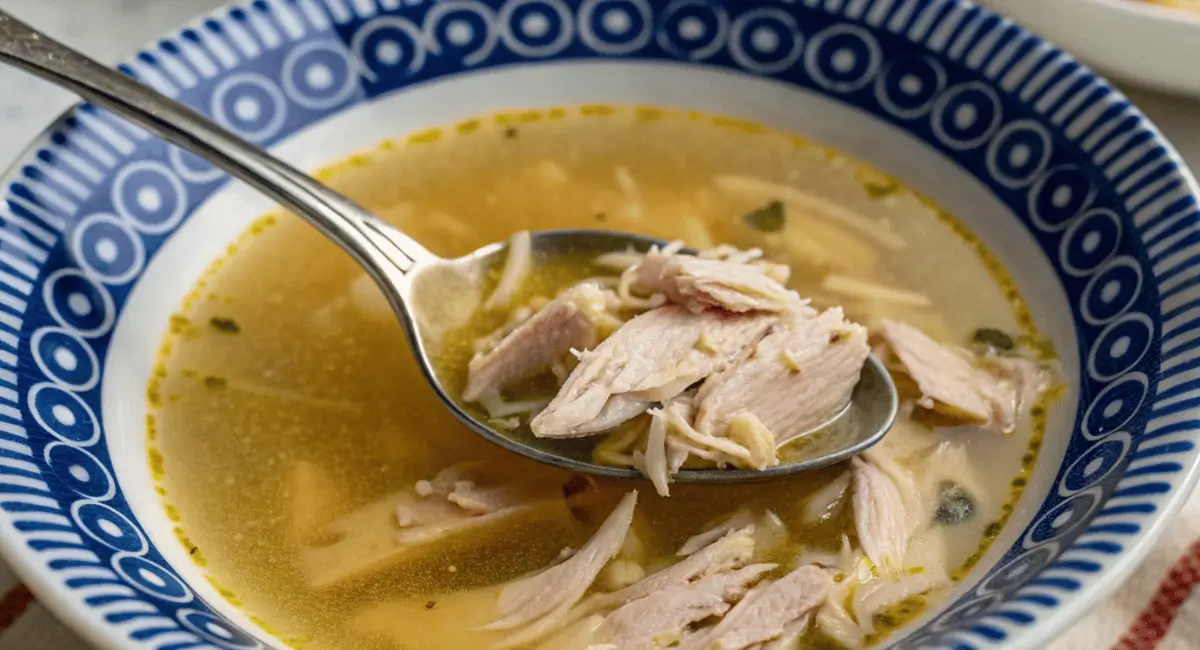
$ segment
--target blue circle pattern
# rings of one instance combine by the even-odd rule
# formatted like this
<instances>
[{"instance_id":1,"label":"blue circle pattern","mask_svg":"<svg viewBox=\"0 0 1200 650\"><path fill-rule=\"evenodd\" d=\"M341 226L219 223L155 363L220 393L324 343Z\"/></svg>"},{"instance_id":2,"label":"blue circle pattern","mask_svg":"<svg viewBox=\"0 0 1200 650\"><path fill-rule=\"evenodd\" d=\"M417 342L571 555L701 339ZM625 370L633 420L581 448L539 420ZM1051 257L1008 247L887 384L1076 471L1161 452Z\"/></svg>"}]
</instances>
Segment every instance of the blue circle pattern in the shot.
<instances>
[{"instance_id":1,"label":"blue circle pattern","mask_svg":"<svg viewBox=\"0 0 1200 650\"><path fill-rule=\"evenodd\" d=\"M104 286L77 269L64 268L54 272L44 282L42 299L55 320L64 327L86 337L93 337L107 333L115 321L115 309L111 296Z\"/></svg>"},{"instance_id":2,"label":"blue circle pattern","mask_svg":"<svg viewBox=\"0 0 1200 650\"><path fill-rule=\"evenodd\" d=\"M1065 295L1083 297L1072 308L1083 371L1076 381L1080 404L1062 468L1036 517L991 571L927 625L893 642L897 648L999 648L1047 617L1112 556L1138 540L1195 459L1200 362L1193 361L1200 310L1196 238L1186 235L1199 216L1185 174L1127 101L1082 67L984 9L947 0L779 1L661 0L425 0L358 2L319 0L320 12L303 11L298 0L255 0L230 9L141 53L121 70L265 145L376 96L455 73L534 61L617 57L688 62L770 77L841 101L928 142L985 184L1016 215L1050 260ZM113 479L112 462L101 442L99 372L109 352L109 333L140 273L170 235L226 178L210 165L92 107L83 105L56 125L6 188L0 220L0 394L0 453L18 462L0 465L0 505L25 540L65 582L62 592L97 610L138 648L261 648L261 642L223 617L189 588L148 539ZM104 579L72 581L75 573Z\"/></svg>"},{"instance_id":3,"label":"blue circle pattern","mask_svg":"<svg viewBox=\"0 0 1200 650\"><path fill-rule=\"evenodd\" d=\"M137 554L119 553L112 557L112 567L128 584L149 595L163 600L180 603L189 602L195 598L190 589L171 571Z\"/></svg>"}]
</instances>

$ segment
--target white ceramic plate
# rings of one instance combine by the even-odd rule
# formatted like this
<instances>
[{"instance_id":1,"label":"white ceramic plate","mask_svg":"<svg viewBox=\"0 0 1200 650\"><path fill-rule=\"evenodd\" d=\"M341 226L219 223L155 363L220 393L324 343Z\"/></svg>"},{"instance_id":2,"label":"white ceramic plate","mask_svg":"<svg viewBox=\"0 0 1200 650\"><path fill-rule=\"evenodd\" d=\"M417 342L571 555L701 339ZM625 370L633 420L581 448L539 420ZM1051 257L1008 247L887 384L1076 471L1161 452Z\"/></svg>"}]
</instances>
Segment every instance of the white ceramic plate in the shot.
<instances>
[{"instance_id":1,"label":"white ceramic plate","mask_svg":"<svg viewBox=\"0 0 1200 650\"><path fill-rule=\"evenodd\" d=\"M1200 14L1165 7L1140 0L985 0L981 3L1005 14L1056 43L1085 62L1114 77L1129 83L1165 91L1200 96Z\"/></svg>"}]
</instances>

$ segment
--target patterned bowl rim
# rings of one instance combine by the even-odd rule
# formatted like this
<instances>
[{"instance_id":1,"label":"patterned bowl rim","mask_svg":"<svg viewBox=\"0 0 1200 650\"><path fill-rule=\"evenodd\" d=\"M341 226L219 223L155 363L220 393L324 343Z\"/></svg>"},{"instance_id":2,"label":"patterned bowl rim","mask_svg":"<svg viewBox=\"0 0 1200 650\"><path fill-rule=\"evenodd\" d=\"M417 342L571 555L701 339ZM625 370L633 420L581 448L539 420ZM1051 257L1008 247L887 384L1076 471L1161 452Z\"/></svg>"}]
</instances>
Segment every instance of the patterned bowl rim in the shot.
<instances>
[{"instance_id":1,"label":"patterned bowl rim","mask_svg":"<svg viewBox=\"0 0 1200 650\"><path fill-rule=\"evenodd\" d=\"M650 37L612 47L598 24L588 23L581 43L569 41L549 56L528 56L519 47L523 34L513 35L514 26L505 22L503 38L489 33L487 51L473 63L461 60L452 71L432 74L431 78L453 75L475 67L500 66L540 59L605 58L636 53L645 58L689 61L697 65L707 65L709 56L724 67L773 76L801 73L806 65L812 78L793 82L835 98L864 87L840 82L832 65L822 70L823 52L801 59L801 53L817 51L816 41L826 46L836 38L858 39L849 49L865 44L859 54L879 55L877 39L884 38L901 49L915 51L917 56L871 70L878 75L877 94L881 99L890 92L884 78L893 67L928 61L942 76L948 71L940 56L957 66L948 69L969 79L980 77L1003 86L1009 100L1019 90L1022 96L1016 106L1023 116L1045 118L1032 125L1067 141L1065 149L1077 159L1085 159L1097 177L1106 177L1104 183L1087 188L1114 193L1116 204L1113 215L1118 228L1159 229L1154 238L1146 235L1132 244L1139 257L1150 257L1148 250L1165 247L1155 255L1153 303L1158 320L1143 315L1148 333L1139 357L1127 370L1146 367L1150 372L1139 375L1143 392L1133 410L1118 427L1142 431L1136 441L1130 433L1096 430L1089 453L1114 440L1124 446L1100 478L1112 478L1106 492L1098 477L1088 488L1091 500L1084 516L1070 522L1076 536L1065 542L1037 540L1039 523L1046 523L1053 535L1058 521L1075 512L1062 499L1051 509L1055 488L1015 545L980 578L981 582L918 630L916 635L898 640L904 647L927 647L942 644L965 648L1007 646L1037 647L1048 640L1129 575L1185 500L1200 475L1194 441L1200 423L1191 404L1200 397L1200 373L1186 367L1162 371L1162 362L1175 360L1180 351L1161 356L1165 325L1173 325L1171 337L1200 330L1200 323L1181 320L1200 307L1200 281L1193 277L1177 277L1200 252L1200 244L1187 236L1200 217L1196 206L1200 188L1180 157L1159 131L1118 91L1058 49L1000 17L965 0L763 0L755 3L711 3L707 0L582 0L573 15L564 0L440 0L441 18L455 11L478 12L484 21L505 15L498 7L506 8L508 18L538 3L560 13L567 33L575 29L575 20L592 21L598 7L608 2L630 6L630 17L642 10L648 34L667 33L656 45ZM62 179L43 172L63 160L77 134L88 134L105 142L105 134L135 145L146 135L85 104L77 105L64 112L19 156L4 177L5 198L0 211L0 307L9 307L11 311L0 310L0 447L0 542L0 549L17 572L55 615L97 646L116 648L151 646L171 649L199 646L243 647L210 632L225 619L199 610L209 607L199 595L187 597L198 609L172 611L179 620L160 614L163 602L182 602L129 578L122 563L136 553L120 552L108 556L115 573L91 551L101 546L83 542L82 532L101 544L122 542L119 536L103 541L94 529L66 519L52 486L61 491L84 489L56 472L49 460L41 467L33 449L49 459L52 446L73 441L43 421L35 398L69 386L82 389L58 369L46 369L38 341L61 335L65 327L42 328L32 337L26 333L34 328L20 319L41 317L49 327L55 325L48 315L25 311L25 299L35 300L40 292L49 309L57 298L42 270L62 269L63 261L48 258L48 252L60 250L58 232L76 224L55 214L54 190ZM213 11L147 46L120 69L173 95L192 87L179 76L179 65L212 55L211 47L222 46L241 60L225 67L237 71L239 65L268 59L263 54L283 54L283 47L331 36L349 41L339 30L363 32L364 24L384 15L415 17L430 6L426 0L295 0L241 0ZM667 14L686 8L725 17L739 11L745 28L752 12L758 22L771 17L794 29L794 58L777 70L769 70L756 59L737 59L749 44L722 40L727 32L720 32L711 40L722 45L699 57L699 50L680 49L668 31ZM381 60L345 59L358 86L340 102L328 103L300 129L375 97L371 84L378 84L382 94L426 80L411 77L390 87L373 66ZM95 582L117 584L129 595L114 597L117 601L139 603L144 623L128 623L137 616L126 613L121 620L109 617L99 626L87 613L102 606L85 597L86 586ZM982 81L975 81L976 90L996 97L995 127L971 147L956 147L948 140L922 136L926 143L948 153L980 148L994 149L1007 132L999 131L1001 94ZM1063 150L1053 139L1046 140L1046 157L1028 178L1008 187L1033 188L1030 202L1061 168L1048 166L1052 154ZM1111 253L1094 267L1092 280L1120 266L1139 263L1117 256L1120 233ZM1071 229L1092 213L1092 205L1079 206L1069 223L1042 225L1051 234L1065 230L1063 251ZM1072 438L1086 433L1093 410L1084 410L1087 394L1081 389ZM143 559L136 567L147 568L160 580L183 582L171 569ZM430 43L413 41L414 46L440 46L443 51L435 55L450 54L449 43L438 43L438 20L430 19L430 34L420 31L416 36L432 36ZM80 283L100 290L86 297L111 297L90 266L89 273L77 273ZM1069 472L1084 458L1068 453L1054 480L1062 491ZM1135 291L1123 309L1103 323L1111 325L1099 337L1123 320L1140 296L1141 274ZM1021 574L1022 562L1045 549L1046 565ZM4 286L14 280L28 285L18 308L12 307L13 290ZM819 19L804 33L794 18L798 11ZM143 236L174 232L171 228L158 229L158 225L139 221ZM184 74L193 74L191 85L229 76L229 70L197 80L193 69L184 66ZM95 423L95 436L85 443L75 438L72 453L101 439L100 422ZM1152 391L1161 379L1176 379L1168 393ZM487 58L502 45L513 48L498 62ZM943 76L934 91L944 101L949 88ZM569 45L590 47L583 53L558 54ZM902 116L890 115L892 126L903 131ZM1092 369L1081 362L1080 379L1086 382ZM719 60L728 47L737 66ZM1139 444L1151 438L1163 444L1143 450ZM83 225L71 231L73 242L83 239ZM1117 386L1129 373L1113 377L1105 389ZM225 35L236 32L249 39L251 46ZM1015 576L1022 582L1007 586L999 579ZM260 37L265 31L275 33L275 45ZM206 194L183 207L193 209L204 202ZM1088 319L1088 292L1084 290L1083 318ZM919 115L932 112L934 94ZM1173 309L1164 316L1164 302L1172 299ZM97 519L91 523L115 525L113 519ZM1080 314L1074 313L1077 333L1081 331ZM297 131L286 130L268 145ZM86 195L104 197L105 187ZM98 382L102 363L94 357ZM53 381L29 386L43 376ZM141 537L144 546L156 554L152 544ZM59 440L45 446L51 432ZM80 543L60 543L65 538L80 539ZM359 76L363 69L381 76ZM240 632L229 623L223 632ZM822 21L843 21L823 28ZM95 505L95 498L74 504ZM986 594L979 596L982 586L992 586ZM846 104L865 108L843 96ZM1169 291L1159 285L1174 281ZM140 534L135 523L131 523L135 537ZM107 457L107 449L96 449L97 453ZM91 352L78 336L75 341ZM258 647L252 638L246 647ZM1137 462L1137 477L1130 469ZM89 584L86 575L98 577ZM293 22L280 21L283 14ZM1131 160L1130 152L1142 155ZM147 262L152 251L144 250ZM1145 435L1152 426L1154 436ZM1004 589L1003 599L995 593ZM1000 186L988 186L995 193ZM1013 574L1001 574L1001 567Z\"/></svg>"}]
</instances>

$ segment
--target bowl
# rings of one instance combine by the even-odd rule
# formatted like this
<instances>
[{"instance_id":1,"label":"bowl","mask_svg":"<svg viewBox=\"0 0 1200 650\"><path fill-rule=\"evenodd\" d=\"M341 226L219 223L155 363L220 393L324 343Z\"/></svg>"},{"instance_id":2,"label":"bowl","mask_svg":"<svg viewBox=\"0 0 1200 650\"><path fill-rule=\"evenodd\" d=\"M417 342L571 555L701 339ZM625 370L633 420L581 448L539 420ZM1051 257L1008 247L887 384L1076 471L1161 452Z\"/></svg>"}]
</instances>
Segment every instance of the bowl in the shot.
<instances>
[{"instance_id":1,"label":"bowl","mask_svg":"<svg viewBox=\"0 0 1200 650\"><path fill-rule=\"evenodd\" d=\"M1011 17L1027 27L1049 38L1103 72L1128 83L1170 92L1200 97L1200 80L1192 67L1200 57L1200 14L1142 0L1062 0L1041 3L1024 0L984 0L983 4Z\"/></svg>"},{"instance_id":2,"label":"bowl","mask_svg":"<svg viewBox=\"0 0 1200 650\"><path fill-rule=\"evenodd\" d=\"M398 134L504 108L589 103L649 103L740 116L809 136L885 169L962 219L1007 266L1061 357L1070 388L1049 427L1040 460L1009 525L948 599L887 641L894 648L1033 648L1042 646L1129 574L1184 500L1197 477L1200 382L1200 242L1195 181L1162 135L1119 92L1056 48L979 6L950 0L755 2L615 0L376 1L256 0L219 11L147 47L120 68L302 167L313 168ZM5 178L0 245L0 549L47 607L96 646L105 648L272 647L280 643L219 595L177 540L153 488L144 446L146 381L171 314L204 270L270 204L204 163L89 105L72 109L39 137Z\"/></svg>"}]
</instances>

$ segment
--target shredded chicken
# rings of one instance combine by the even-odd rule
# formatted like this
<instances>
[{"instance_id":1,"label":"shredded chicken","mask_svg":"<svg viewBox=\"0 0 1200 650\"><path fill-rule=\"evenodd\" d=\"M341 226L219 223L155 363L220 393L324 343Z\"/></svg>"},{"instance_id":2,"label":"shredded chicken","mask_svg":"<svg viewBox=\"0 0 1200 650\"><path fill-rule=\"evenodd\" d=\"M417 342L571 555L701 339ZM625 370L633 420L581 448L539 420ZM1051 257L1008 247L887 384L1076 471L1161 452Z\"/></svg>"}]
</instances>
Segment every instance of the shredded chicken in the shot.
<instances>
[{"instance_id":1,"label":"shredded chicken","mask_svg":"<svg viewBox=\"0 0 1200 650\"><path fill-rule=\"evenodd\" d=\"M645 313L631 320L593 350L583 353L578 364L547 408L532 420L531 427L536 436L560 438L588 435L597 432L594 423L614 396L622 396L647 403L667 401L679 395L691 385L726 366L766 333L773 319L767 314L732 315L715 309L696 314L677 306L665 306ZM703 336L712 347L703 348L697 344Z\"/></svg>"},{"instance_id":2,"label":"shredded chicken","mask_svg":"<svg viewBox=\"0 0 1200 650\"><path fill-rule=\"evenodd\" d=\"M841 582L836 583L815 617L815 624L821 633L848 649L858 650L864 647L867 637L877 632L874 618L889 607L912 597L919 596L944 587L947 583L945 576L935 572L917 572L888 577L875 575L867 559L859 556L853 569L846 572Z\"/></svg>"},{"instance_id":3,"label":"shredded chicken","mask_svg":"<svg viewBox=\"0 0 1200 650\"><path fill-rule=\"evenodd\" d=\"M552 616L554 612L566 612L579 601L606 563L614 557L621 548L632 521L637 495L637 491L627 494L592 538L577 552L564 562L532 576L509 583L501 592L497 604L498 619L484 628L492 630L511 629L534 621L542 616Z\"/></svg>"},{"instance_id":4,"label":"shredded chicken","mask_svg":"<svg viewBox=\"0 0 1200 650\"><path fill-rule=\"evenodd\" d=\"M665 419L658 417L652 417L643 458L642 470L644 475L651 480L660 496L669 496L670 469L667 456L667 425Z\"/></svg>"},{"instance_id":5,"label":"shredded chicken","mask_svg":"<svg viewBox=\"0 0 1200 650\"><path fill-rule=\"evenodd\" d=\"M645 597L655 592L674 586L685 584L700 577L728 571L745 565L753 555L755 546L753 525L742 529L730 532L711 544L673 565L648 576L637 583L627 588L602 597L605 602L622 604Z\"/></svg>"},{"instance_id":6,"label":"shredded chicken","mask_svg":"<svg viewBox=\"0 0 1200 650\"><path fill-rule=\"evenodd\" d=\"M755 551L754 526L749 526L743 529L731 532L709 545L677 563L647 576L629 586L614 592L592 595L573 607L560 607L497 644L496 650L523 647L575 623L595 612L611 610L671 588L683 586L705 577L725 573L741 568L749 562ZM635 536L632 531L626 536L625 546L629 546ZM638 553L623 548L621 554L627 557Z\"/></svg>"},{"instance_id":7,"label":"shredded chicken","mask_svg":"<svg viewBox=\"0 0 1200 650\"><path fill-rule=\"evenodd\" d=\"M878 575L893 579L907 569L924 570L928 568L919 561L914 562L912 540L919 527L931 519L929 509L921 500L919 487L911 472L901 466L882 449L873 448L852 460L854 522L861 547Z\"/></svg>"},{"instance_id":8,"label":"shredded chicken","mask_svg":"<svg viewBox=\"0 0 1200 650\"><path fill-rule=\"evenodd\" d=\"M679 254L670 249L652 249L632 271L636 281L635 286L642 292L648 294L661 293L671 302L685 307L694 312L716 307L735 312L761 311L778 312L798 308L804 304L795 293L788 290L768 272L771 267L750 264L748 260L727 256L723 259L698 257L693 255Z\"/></svg>"},{"instance_id":9,"label":"shredded chicken","mask_svg":"<svg viewBox=\"0 0 1200 650\"><path fill-rule=\"evenodd\" d=\"M760 425L773 434L776 445L781 445L820 426L841 412L849 401L869 352L865 328L847 321L840 308L833 308L811 319L802 314L778 323L756 347L755 354L705 381L696 397L697 410L696 428L705 434L724 435L730 429L734 419L743 413L751 413Z\"/></svg>"},{"instance_id":10,"label":"shredded chicken","mask_svg":"<svg viewBox=\"0 0 1200 650\"><path fill-rule=\"evenodd\" d=\"M851 472L844 472L835 479L825 485L811 496L804 506L802 520L807 524L814 524L836 514L844 504L845 497L850 488Z\"/></svg>"},{"instance_id":11,"label":"shredded chicken","mask_svg":"<svg viewBox=\"0 0 1200 650\"><path fill-rule=\"evenodd\" d=\"M532 238L529 232L522 231L513 235L509 240L507 257L500 279L495 289L484 304L484 309L494 309L507 306L510 304L530 273L533 265L532 252Z\"/></svg>"},{"instance_id":12,"label":"shredded chicken","mask_svg":"<svg viewBox=\"0 0 1200 650\"><path fill-rule=\"evenodd\" d=\"M757 587L749 593L712 628L680 647L690 650L743 650L778 638L786 632L793 632L792 623L804 620L806 627L808 618L825 599L834 584L827 572L815 566L804 566L777 580Z\"/></svg>"},{"instance_id":13,"label":"shredded chicken","mask_svg":"<svg viewBox=\"0 0 1200 650\"><path fill-rule=\"evenodd\" d=\"M575 348L594 346L597 337L596 324L597 316L608 308L606 292L595 285L582 284L568 290L510 332L492 349L476 355L468 365L468 381L462 397L467 401L479 401L487 394L496 394L514 384L548 370L552 364ZM504 417L494 412L494 417Z\"/></svg>"},{"instance_id":14,"label":"shredded chicken","mask_svg":"<svg viewBox=\"0 0 1200 650\"><path fill-rule=\"evenodd\" d=\"M683 639L689 626L709 618L725 614L736 601L743 597L752 585L777 566L772 564L756 564L732 572L715 574L687 584L670 587L629 603L615 610L605 621L608 642L622 650L656 650Z\"/></svg>"},{"instance_id":15,"label":"shredded chicken","mask_svg":"<svg viewBox=\"0 0 1200 650\"><path fill-rule=\"evenodd\" d=\"M1048 381L1035 362L1021 359L991 359L983 366L967 351L938 343L919 330L906 324L884 319L882 333L891 351L917 386L921 394L916 404L921 408L936 412L957 422L986 424L1006 433L1011 433L1015 427L1021 396L1033 394L1045 388Z\"/></svg>"},{"instance_id":16,"label":"shredded chicken","mask_svg":"<svg viewBox=\"0 0 1200 650\"><path fill-rule=\"evenodd\" d=\"M712 522L706 530L687 539L680 547L676 554L685 557L711 545L716 541L732 531L743 529L754 524L754 515L747 509L743 508L715 522Z\"/></svg>"}]
</instances>

